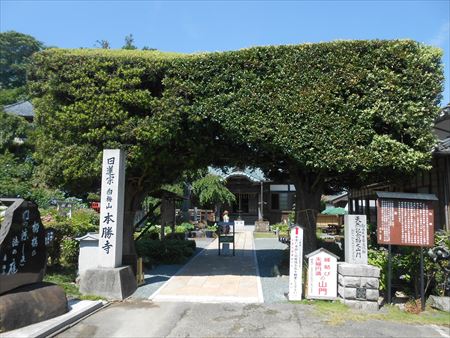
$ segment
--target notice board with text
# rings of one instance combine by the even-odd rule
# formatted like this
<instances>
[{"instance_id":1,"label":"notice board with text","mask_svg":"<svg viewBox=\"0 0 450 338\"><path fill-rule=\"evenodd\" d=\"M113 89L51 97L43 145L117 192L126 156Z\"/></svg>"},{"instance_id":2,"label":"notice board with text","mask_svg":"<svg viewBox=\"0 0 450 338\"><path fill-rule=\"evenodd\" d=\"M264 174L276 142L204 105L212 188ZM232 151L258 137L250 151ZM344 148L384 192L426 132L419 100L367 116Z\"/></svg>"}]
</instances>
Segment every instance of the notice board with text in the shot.
<instances>
[{"instance_id":1,"label":"notice board with text","mask_svg":"<svg viewBox=\"0 0 450 338\"><path fill-rule=\"evenodd\" d=\"M434 245L434 203L437 199L433 194L423 194L384 192L377 192L377 240L378 244L386 244L406 246L414 246L429 247Z\"/></svg>"}]
</instances>

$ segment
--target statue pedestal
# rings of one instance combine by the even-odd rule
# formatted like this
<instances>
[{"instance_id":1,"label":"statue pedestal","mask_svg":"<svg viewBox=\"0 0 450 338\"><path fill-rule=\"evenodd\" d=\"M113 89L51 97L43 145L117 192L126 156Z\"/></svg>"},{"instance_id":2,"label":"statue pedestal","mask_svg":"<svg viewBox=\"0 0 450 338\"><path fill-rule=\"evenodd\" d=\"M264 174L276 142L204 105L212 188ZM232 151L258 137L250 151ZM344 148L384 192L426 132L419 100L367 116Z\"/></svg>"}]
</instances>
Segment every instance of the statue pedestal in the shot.
<instances>
[{"instance_id":1,"label":"statue pedestal","mask_svg":"<svg viewBox=\"0 0 450 338\"><path fill-rule=\"evenodd\" d=\"M65 314L68 310L68 306L66 296L63 289L57 285L44 282L27 285L20 287L0 296L0 332L12 330L16 329L56 317Z\"/></svg>"},{"instance_id":2,"label":"statue pedestal","mask_svg":"<svg viewBox=\"0 0 450 338\"><path fill-rule=\"evenodd\" d=\"M270 230L269 222L267 221L261 221L259 220L255 222L255 231L258 232L269 232Z\"/></svg>"},{"instance_id":3,"label":"statue pedestal","mask_svg":"<svg viewBox=\"0 0 450 338\"><path fill-rule=\"evenodd\" d=\"M93 269L88 269L81 275L80 290L81 293L87 295L95 295L104 297L109 300L122 300L133 294L137 288L137 284L135 276L130 266L124 266L116 268L108 268L100 267Z\"/></svg>"}]
</instances>

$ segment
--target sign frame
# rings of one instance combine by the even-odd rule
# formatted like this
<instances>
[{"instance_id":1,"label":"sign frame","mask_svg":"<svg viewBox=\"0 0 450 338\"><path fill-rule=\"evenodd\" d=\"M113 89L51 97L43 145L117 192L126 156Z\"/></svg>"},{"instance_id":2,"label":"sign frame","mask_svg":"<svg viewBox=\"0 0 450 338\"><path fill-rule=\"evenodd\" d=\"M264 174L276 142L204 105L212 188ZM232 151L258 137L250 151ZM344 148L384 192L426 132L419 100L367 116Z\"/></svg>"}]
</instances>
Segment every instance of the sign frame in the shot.
<instances>
[{"instance_id":1,"label":"sign frame","mask_svg":"<svg viewBox=\"0 0 450 338\"><path fill-rule=\"evenodd\" d=\"M376 192L377 197L377 243L383 245L415 246L416 247L430 247L434 246L434 202L438 200L434 194L423 194L383 192ZM413 231L417 229L424 234L422 236L427 242L405 241L405 238L414 239L420 235ZM423 217L417 221L417 218L426 216L427 228L421 229L420 221L424 221ZM403 213L407 208L415 211L414 215ZM390 215L388 212L388 206L392 210ZM389 234L387 234L386 228L389 228ZM383 209L383 203L387 205ZM384 215L385 223L382 223Z\"/></svg>"},{"instance_id":2,"label":"sign frame","mask_svg":"<svg viewBox=\"0 0 450 338\"><path fill-rule=\"evenodd\" d=\"M318 249L305 256L308 260L308 272L307 281L308 285L306 295L307 299L334 300L338 299L337 294L337 262L340 258L338 256L323 248ZM329 295L320 296L320 286L317 294L313 294L312 291L316 289L313 286L317 280L314 274L317 270L313 260L314 258L320 256L328 256L329 261L324 261L324 268L327 262L330 266L329 271L330 274L328 278L322 278L322 274L320 274L320 280L330 282L330 286L331 290ZM328 289L328 283L324 287ZM332 263L335 266L331 266Z\"/></svg>"}]
</instances>

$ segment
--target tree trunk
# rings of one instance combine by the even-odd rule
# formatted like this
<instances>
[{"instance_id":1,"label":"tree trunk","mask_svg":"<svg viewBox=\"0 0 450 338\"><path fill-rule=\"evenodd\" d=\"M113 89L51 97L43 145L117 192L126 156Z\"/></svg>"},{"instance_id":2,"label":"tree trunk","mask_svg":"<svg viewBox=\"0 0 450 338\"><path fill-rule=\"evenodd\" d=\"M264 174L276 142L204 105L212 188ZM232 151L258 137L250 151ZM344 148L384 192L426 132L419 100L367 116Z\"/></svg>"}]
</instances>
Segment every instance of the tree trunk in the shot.
<instances>
[{"instance_id":1,"label":"tree trunk","mask_svg":"<svg viewBox=\"0 0 450 338\"><path fill-rule=\"evenodd\" d=\"M135 248L134 237L134 217L136 212L141 209L141 204L146 195L147 192L135 184L134 184L126 180L125 194L124 213L123 236L123 242L122 265L130 265L136 275L137 261L137 256Z\"/></svg>"},{"instance_id":2,"label":"tree trunk","mask_svg":"<svg viewBox=\"0 0 450 338\"><path fill-rule=\"evenodd\" d=\"M322 176L320 174L304 172L296 168L290 171L290 175L296 189L295 210L295 223L304 228L304 256L317 248L316 229L316 218L317 214L320 209L320 202L323 191L324 184Z\"/></svg>"}]
</instances>

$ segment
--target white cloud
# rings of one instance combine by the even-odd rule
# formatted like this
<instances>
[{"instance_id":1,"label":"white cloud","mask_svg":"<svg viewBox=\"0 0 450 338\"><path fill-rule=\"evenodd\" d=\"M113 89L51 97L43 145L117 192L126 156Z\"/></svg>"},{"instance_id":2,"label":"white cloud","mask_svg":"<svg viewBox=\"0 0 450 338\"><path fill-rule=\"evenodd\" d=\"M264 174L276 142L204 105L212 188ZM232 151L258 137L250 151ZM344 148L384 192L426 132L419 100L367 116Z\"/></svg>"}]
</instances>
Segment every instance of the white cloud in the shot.
<instances>
[{"instance_id":1,"label":"white cloud","mask_svg":"<svg viewBox=\"0 0 450 338\"><path fill-rule=\"evenodd\" d=\"M447 23L442 24L438 33L430 40L430 44L439 47L444 47L444 44L449 40L450 30L450 22L445 22Z\"/></svg>"}]
</instances>

